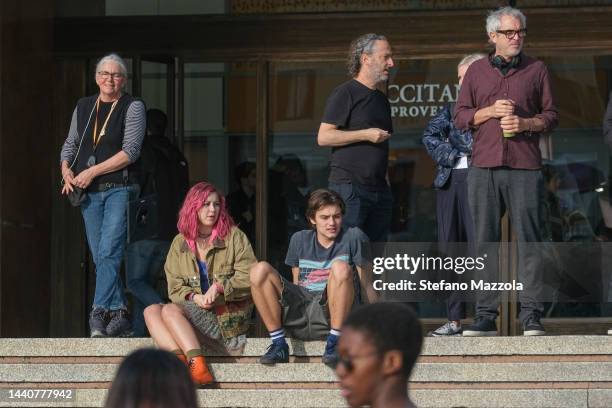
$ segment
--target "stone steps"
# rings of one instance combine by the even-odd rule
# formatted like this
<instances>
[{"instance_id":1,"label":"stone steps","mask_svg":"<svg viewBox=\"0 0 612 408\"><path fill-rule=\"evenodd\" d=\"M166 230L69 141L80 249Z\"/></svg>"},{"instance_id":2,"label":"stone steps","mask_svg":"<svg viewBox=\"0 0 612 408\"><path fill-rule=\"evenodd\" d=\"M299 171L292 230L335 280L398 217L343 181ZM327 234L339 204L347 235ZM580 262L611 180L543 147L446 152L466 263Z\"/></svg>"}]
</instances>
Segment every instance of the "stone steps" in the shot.
<instances>
[{"instance_id":1,"label":"stone steps","mask_svg":"<svg viewBox=\"0 0 612 408\"><path fill-rule=\"evenodd\" d=\"M441 382L445 383L460 382L483 383L528 382L612 382L612 362L502 363L483 363L418 363L411 378L412 382L434 383ZM302 363L280 364L270 368L256 363L213 363L208 365L218 383L306 383L310 382L321 383L334 382L336 378L332 370L320 363ZM0 364L0 382L17 383L25 382L38 383L72 383L111 382L118 364L104 364L89 363L85 364Z\"/></svg>"},{"instance_id":2,"label":"stone steps","mask_svg":"<svg viewBox=\"0 0 612 408\"><path fill-rule=\"evenodd\" d=\"M422 355L411 377L409 386L412 398L421 407L612 407L612 336L546 336L529 338L513 337L426 339ZM103 407L107 389L122 358L133 350L154 345L150 339L0 339L0 406L34 406L57 407L64 406ZM236 358L211 354L208 359L217 383L198 391L201 407L341 407L346 405L338 393L335 374L320 362L324 342L289 341L293 356L290 363L269 367L258 364L257 359L267 348L268 339L249 339L244 356ZM8 389L59 389L73 389L74 399L64 402L8 399Z\"/></svg>"},{"instance_id":3,"label":"stone steps","mask_svg":"<svg viewBox=\"0 0 612 408\"><path fill-rule=\"evenodd\" d=\"M527 355L612 355L612 337L578 335L580 336L503 337L476 337L426 338L422 352L422 356L434 356L439 355L454 356ZM99 357L124 356L134 350L144 347L153 347L155 343L149 338L100 338L96 339L82 338L30 338L26 339L4 338L0 340L0 357L73 356L92 356ZM299 340L288 339L292 354L299 356L321 356L325 343L321 341L304 342ZM244 356L260 356L266 349L270 341L265 338L250 338L244 352Z\"/></svg>"}]
</instances>

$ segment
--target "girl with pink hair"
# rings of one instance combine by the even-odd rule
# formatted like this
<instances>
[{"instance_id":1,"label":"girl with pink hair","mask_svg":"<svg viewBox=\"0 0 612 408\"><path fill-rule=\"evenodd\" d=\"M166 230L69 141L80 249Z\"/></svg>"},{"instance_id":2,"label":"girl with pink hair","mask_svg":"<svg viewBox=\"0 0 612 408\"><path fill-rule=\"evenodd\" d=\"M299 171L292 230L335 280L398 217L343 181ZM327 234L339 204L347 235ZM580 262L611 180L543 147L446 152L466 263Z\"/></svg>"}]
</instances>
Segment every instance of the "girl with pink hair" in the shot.
<instances>
[{"instance_id":1,"label":"girl with pink hair","mask_svg":"<svg viewBox=\"0 0 612 408\"><path fill-rule=\"evenodd\" d=\"M213 184L201 182L194 185L187 194L180 212L177 226L179 231L170 248L165 265L169 297L172 303L164 305L151 305L145 309L144 314L149 332L159 347L171 351L188 364L194 381L202 385L213 382L213 377L207 367L201 348L202 344L220 353L233 355L242 354L246 341L246 335L253 306L250 293L249 269L256 261L252 248L245 234L235 226L225 207L225 198Z\"/></svg>"}]
</instances>

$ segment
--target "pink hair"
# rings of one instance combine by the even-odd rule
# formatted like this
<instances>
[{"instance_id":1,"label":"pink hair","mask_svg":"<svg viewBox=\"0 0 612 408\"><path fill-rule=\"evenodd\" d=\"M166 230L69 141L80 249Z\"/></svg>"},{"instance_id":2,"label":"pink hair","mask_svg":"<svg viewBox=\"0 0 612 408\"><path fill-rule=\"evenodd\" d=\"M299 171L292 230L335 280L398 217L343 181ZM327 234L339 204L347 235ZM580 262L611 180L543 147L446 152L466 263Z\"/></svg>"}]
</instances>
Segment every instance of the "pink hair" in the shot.
<instances>
[{"instance_id":1,"label":"pink hair","mask_svg":"<svg viewBox=\"0 0 612 408\"><path fill-rule=\"evenodd\" d=\"M198 212L211 194L216 192L219 197L220 205L219 216L212 230L209 242L212 243L215 238L225 239L234 225L234 222L226 209L225 197L213 184L205 182L199 182L192 187L188 192L179 213L177 225L178 230L184 237L190 249L195 253L196 249L196 240L198 236L198 227L199 225Z\"/></svg>"}]
</instances>

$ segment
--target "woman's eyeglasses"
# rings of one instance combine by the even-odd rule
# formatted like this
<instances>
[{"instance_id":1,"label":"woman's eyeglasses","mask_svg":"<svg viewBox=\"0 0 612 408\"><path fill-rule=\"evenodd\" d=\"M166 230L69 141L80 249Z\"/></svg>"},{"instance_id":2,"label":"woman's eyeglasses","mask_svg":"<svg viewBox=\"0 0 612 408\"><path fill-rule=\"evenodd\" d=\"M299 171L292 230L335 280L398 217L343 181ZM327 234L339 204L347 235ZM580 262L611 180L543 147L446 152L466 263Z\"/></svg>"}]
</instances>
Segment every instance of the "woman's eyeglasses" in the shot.
<instances>
[{"instance_id":1,"label":"woman's eyeglasses","mask_svg":"<svg viewBox=\"0 0 612 408\"><path fill-rule=\"evenodd\" d=\"M112 80L119 79L123 78L124 77L123 73L111 73L107 71L99 71L96 73L104 79L108 79L111 78Z\"/></svg>"}]
</instances>

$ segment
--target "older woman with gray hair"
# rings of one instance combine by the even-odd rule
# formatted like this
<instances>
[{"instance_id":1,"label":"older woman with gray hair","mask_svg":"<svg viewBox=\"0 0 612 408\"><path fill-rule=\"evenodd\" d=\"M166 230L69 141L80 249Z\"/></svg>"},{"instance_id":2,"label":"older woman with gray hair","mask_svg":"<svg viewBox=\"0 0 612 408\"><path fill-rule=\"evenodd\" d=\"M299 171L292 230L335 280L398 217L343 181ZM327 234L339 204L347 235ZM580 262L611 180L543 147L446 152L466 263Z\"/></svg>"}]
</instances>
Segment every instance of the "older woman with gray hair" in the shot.
<instances>
[{"instance_id":1,"label":"older woman with gray hair","mask_svg":"<svg viewBox=\"0 0 612 408\"><path fill-rule=\"evenodd\" d=\"M131 325L128 317L123 287L119 273L127 235L127 222L126 209L131 191L135 188L131 183L134 178L132 165L138 159L145 131L146 111L143 103L123 91L127 80L127 69L124 60L116 54L109 54L101 59L96 66L95 78L100 92L79 100L73 114L68 135L61 152L61 170L63 181L62 194L68 195L72 204L81 207L89 246L96 268L96 281L93 305L89 320L91 337L126 336L131 332Z\"/></svg>"}]
</instances>

